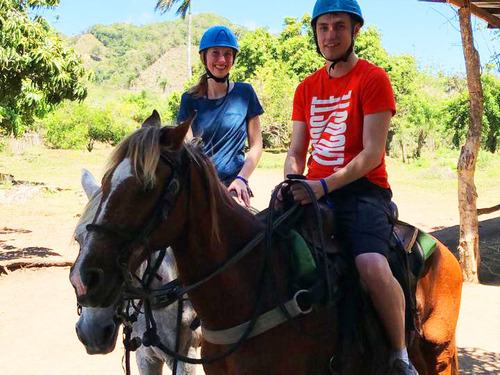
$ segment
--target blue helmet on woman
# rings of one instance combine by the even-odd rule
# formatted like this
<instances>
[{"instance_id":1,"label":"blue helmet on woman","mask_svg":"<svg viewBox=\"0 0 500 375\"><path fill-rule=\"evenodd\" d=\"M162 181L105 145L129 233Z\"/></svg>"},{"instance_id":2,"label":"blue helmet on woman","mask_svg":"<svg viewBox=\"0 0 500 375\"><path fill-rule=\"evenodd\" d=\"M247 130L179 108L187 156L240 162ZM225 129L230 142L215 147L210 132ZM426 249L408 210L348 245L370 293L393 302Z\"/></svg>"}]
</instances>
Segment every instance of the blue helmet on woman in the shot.
<instances>
[{"instance_id":1,"label":"blue helmet on woman","mask_svg":"<svg viewBox=\"0 0 500 375\"><path fill-rule=\"evenodd\" d=\"M235 35L228 27L224 26L213 26L206 31L203 35L200 41L199 50L200 53L205 50L209 48L216 47L226 47L234 49L237 52L239 52L239 48L237 39Z\"/></svg>"},{"instance_id":2,"label":"blue helmet on woman","mask_svg":"<svg viewBox=\"0 0 500 375\"><path fill-rule=\"evenodd\" d=\"M347 13L354 17L362 26L364 24L364 20L362 14L360 6L356 0L317 0L314 7L312 17L312 24L314 25L318 17L324 14L331 13L339 13L337 12Z\"/></svg>"}]
</instances>

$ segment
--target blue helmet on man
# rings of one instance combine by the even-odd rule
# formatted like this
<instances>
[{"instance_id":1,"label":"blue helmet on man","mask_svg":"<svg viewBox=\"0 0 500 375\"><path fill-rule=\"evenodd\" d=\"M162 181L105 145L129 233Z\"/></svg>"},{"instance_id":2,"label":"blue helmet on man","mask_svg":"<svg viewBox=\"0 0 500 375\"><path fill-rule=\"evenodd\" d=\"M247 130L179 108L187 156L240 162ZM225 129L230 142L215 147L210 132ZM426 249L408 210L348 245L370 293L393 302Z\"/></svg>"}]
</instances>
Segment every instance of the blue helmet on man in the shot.
<instances>
[{"instance_id":1,"label":"blue helmet on man","mask_svg":"<svg viewBox=\"0 0 500 375\"><path fill-rule=\"evenodd\" d=\"M363 27L364 21L360 6L356 0L317 0L314 7L312 17L312 24L314 25L318 17L324 14L340 12L349 14L355 18L357 22L359 22Z\"/></svg>"},{"instance_id":2,"label":"blue helmet on man","mask_svg":"<svg viewBox=\"0 0 500 375\"><path fill-rule=\"evenodd\" d=\"M214 26L205 31L200 41L199 50L200 53L209 48L216 47L226 47L234 49L237 52L239 52L239 48L237 39L235 35L228 27L224 26Z\"/></svg>"}]
</instances>

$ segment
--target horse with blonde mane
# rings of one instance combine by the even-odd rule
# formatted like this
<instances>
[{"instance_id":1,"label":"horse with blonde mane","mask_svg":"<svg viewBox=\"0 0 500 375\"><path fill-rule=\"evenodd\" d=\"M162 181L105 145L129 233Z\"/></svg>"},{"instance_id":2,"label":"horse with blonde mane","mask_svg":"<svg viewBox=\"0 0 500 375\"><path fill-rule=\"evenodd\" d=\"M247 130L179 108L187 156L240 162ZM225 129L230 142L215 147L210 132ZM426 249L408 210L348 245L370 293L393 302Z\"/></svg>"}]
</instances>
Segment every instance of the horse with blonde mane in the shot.
<instances>
[{"instance_id":1,"label":"horse with blonde mane","mask_svg":"<svg viewBox=\"0 0 500 375\"><path fill-rule=\"evenodd\" d=\"M287 320L259 334L252 335L252 329L258 330L255 317L281 311L277 300L286 301L290 298L289 291L290 273L287 266L289 259L287 244L274 239L270 253L261 241L243 255L239 252L265 230L263 222L235 203L221 184L209 159L200 149L183 141L194 117L176 127L160 127L159 117L156 112L145 122L151 126L137 131L124 140L114 152L102 185L103 195L92 224L86 227L91 231L82 244L80 253L72 269L70 278L80 304L90 306L106 306L113 304L126 286L125 268L130 268L147 257L147 250L133 245L146 240L150 252L171 245L175 256L181 280L194 307L202 322L203 333L202 354L207 375L316 374L384 374L388 350L387 340L382 336L375 350L364 350L354 347L352 351L346 351L342 344L342 322L339 317L340 306L334 303L326 304L318 303L306 311L301 310L293 320ZM458 367L455 331L459 311L462 281L460 268L456 259L443 244L439 243L437 249L427 261L416 290L417 302L416 335L409 345L410 357L420 374L458 374ZM242 327L235 344L221 343L211 339L215 334ZM338 370L333 364L340 361Z\"/></svg>"}]
</instances>

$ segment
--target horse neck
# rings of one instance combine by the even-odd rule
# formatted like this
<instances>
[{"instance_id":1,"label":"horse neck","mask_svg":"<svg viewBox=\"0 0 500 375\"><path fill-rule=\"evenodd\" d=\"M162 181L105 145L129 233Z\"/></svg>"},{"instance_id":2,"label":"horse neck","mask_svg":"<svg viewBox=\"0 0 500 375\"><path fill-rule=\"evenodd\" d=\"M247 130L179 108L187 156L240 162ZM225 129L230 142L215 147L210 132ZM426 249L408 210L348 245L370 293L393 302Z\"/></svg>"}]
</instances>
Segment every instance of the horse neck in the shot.
<instances>
[{"instance_id":1,"label":"horse neck","mask_svg":"<svg viewBox=\"0 0 500 375\"><path fill-rule=\"evenodd\" d=\"M200 280L212 273L216 268L227 261L234 254L242 249L255 235L263 230L264 226L259 220L243 208L239 206L224 192L214 194L218 198L215 203L216 216L209 215L210 205L201 184L192 184L191 194L186 210L188 217L184 233L173 246L174 251L180 276L184 284L191 284ZM225 327L240 323L249 317L254 306L255 288L259 278L264 251L262 246L258 246L240 261L192 292L189 296L198 314L207 328ZM212 230L214 224L220 229L218 239L214 234ZM212 221L215 216L216 222Z\"/></svg>"}]
</instances>

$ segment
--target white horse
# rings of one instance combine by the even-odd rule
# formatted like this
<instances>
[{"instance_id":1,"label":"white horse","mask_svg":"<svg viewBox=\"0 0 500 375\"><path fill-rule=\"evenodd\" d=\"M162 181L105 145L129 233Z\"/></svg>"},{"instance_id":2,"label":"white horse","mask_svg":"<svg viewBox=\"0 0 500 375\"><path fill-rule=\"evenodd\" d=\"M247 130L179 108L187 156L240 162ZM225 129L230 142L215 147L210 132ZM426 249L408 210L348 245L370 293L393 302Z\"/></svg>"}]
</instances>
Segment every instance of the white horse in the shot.
<instances>
[{"instance_id":1,"label":"white horse","mask_svg":"<svg viewBox=\"0 0 500 375\"><path fill-rule=\"evenodd\" d=\"M89 354L106 354L114 350L116 343L120 321L117 317L116 312L119 307L115 305L107 308L101 308L81 307L79 320L76 325L77 335ZM141 375L162 375L164 362L172 371L173 365L173 359L157 347L152 346L148 347L141 345L136 352L136 361ZM165 308L153 309L152 313L157 326L157 331L162 343L171 349L175 349L177 324L177 313L178 305L175 303ZM183 307L182 323L180 327L180 337L179 354L195 358L201 341L201 335L199 331L191 331L190 324L196 315L189 301L185 301ZM75 232L75 238L78 242L86 232L86 225L93 217L97 208L97 204L100 200L101 191L99 186L90 172L82 169L82 186L89 199L89 203ZM150 287L154 288L171 281L177 277L177 272L172 252L168 249L157 273L161 281L155 278ZM137 337L142 338L146 329L145 314L139 314L137 321L132 324L132 338ZM194 375L196 371L195 365L179 362L175 375ZM146 263L142 263L137 272L137 276L142 277L146 268ZM159 253L153 255L154 262Z\"/></svg>"}]
</instances>

